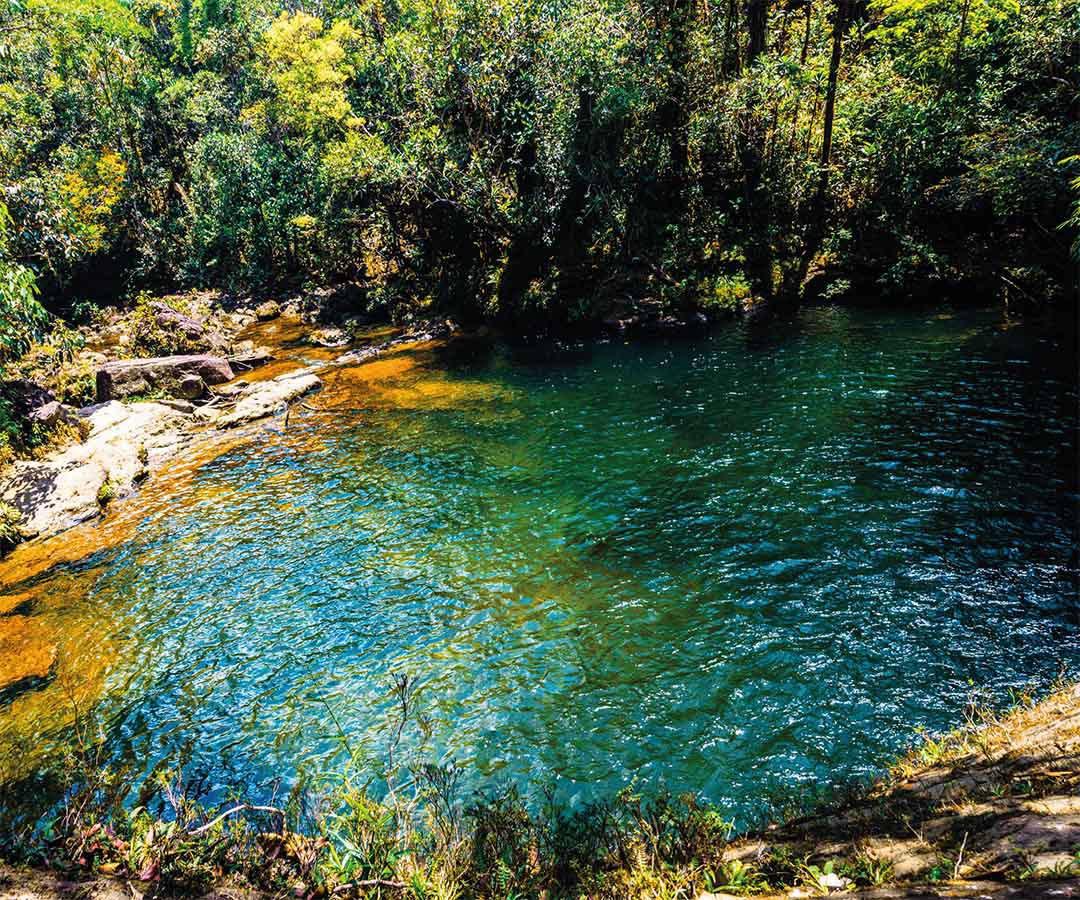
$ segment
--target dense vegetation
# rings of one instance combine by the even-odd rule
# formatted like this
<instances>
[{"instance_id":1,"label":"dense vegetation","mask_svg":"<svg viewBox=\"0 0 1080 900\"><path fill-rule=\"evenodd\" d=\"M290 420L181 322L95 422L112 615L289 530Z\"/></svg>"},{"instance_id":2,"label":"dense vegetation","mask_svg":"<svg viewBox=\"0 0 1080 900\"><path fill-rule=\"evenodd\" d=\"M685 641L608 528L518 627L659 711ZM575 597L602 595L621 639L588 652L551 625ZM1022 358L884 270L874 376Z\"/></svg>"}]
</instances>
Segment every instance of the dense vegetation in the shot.
<instances>
[{"instance_id":1,"label":"dense vegetation","mask_svg":"<svg viewBox=\"0 0 1080 900\"><path fill-rule=\"evenodd\" d=\"M364 0L303 5L286 0L7 0L0 14L0 182L15 225L0 248L4 319L31 324L29 270L54 309L135 290L209 285L243 290L349 282L369 305L419 312L431 306L525 323L596 316L624 298L659 299L676 311L849 293L975 293L1029 306L1069 295L1070 191L1080 141L1076 0Z\"/></svg>"}]
</instances>

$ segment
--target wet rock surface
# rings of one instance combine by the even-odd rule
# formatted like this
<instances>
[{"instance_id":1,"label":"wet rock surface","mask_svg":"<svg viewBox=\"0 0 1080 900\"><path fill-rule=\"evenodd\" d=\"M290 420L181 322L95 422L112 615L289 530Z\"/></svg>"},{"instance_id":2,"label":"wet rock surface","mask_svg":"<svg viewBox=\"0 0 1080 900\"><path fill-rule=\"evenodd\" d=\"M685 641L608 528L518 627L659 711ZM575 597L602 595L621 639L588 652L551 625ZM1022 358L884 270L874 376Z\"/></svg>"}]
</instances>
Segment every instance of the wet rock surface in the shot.
<instances>
[{"instance_id":1,"label":"wet rock surface","mask_svg":"<svg viewBox=\"0 0 1080 900\"><path fill-rule=\"evenodd\" d=\"M318 329L311 334L307 340L314 345L329 348L333 348L345 346L349 343L349 337L347 333L344 329L334 326L331 326Z\"/></svg>"},{"instance_id":2,"label":"wet rock surface","mask_svg":"<svg viewBox=\"0 0 1080 900\"><path fill-rule=\"evenodd\" d=\"M276 301L270 300L260 304L254 309L255 317L260 321L268 321L278 317L281 313L281 307Z\"/></svg>"},{"instance_id":3,"label":"wet rock surface","mask_svg":"<svg viewBox=\"0 0 1080 900\"><path fill-rule=\"evenodd\" d=\"M237 398L234 410L214 419L218 428L230 428L262 418L282 409L291 402L319 388L322 382L315 374L301 372L283 375L269 381L257 383L247 388Z\"/></svg>"},{"instance_id":4,"label":"wet rock surface","mask_svg":"<svg viewBox=\"0 0 1080 900\"><path fill-rule=\"evenodd\" d=\"M23 516L22 527L28 538L51 535L102 514L97 495L104 482L110 482L110 495L121 498L131 493L146 477L195 441L269 417L287 415L290 405L323 385L317 372L326 367L362 364L403 345L445 338L455 330L451 322L439 320L420 324L405 334L343 354L334 360L323 359L265 380L235 378L235 374L256 368L273 358L273 351L252 341L239 342L230 358L205 354L107 361L96 373L100 402L75 413L58 403L50 392L31 384L25 390L38 403L39 415L51 421L68 420L76 424L86 439L40 460L20 460L4 473L0 485L0 501L13 505ZM124 403L117 400L150 393L171 395L156 400ZM191 323L177 320L178 326L194 327Z\"/></svg>"},{"instance_id":5,"label":"wet rock surface","mask_svg":"<svg viewBox=\"0 0 1080 900\"><path fill-rule=\"evenodd\" d=\"M273 353L269 348L260 346L258 347L252 346L250 341L244 343L249 346L240 347L226 359L235 372L243 372L264 365L274 359Z\"/></svg>"}]
</instances>

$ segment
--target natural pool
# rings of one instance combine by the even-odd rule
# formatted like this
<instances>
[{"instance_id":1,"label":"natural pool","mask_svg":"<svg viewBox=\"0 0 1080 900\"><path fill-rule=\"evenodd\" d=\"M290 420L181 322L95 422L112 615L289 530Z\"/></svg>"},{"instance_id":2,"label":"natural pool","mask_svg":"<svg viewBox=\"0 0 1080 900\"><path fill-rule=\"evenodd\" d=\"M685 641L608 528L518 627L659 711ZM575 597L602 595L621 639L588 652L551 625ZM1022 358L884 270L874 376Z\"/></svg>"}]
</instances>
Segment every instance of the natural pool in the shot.
<instances>
[{"instance_id":1,"label":"natural pool","mask_svg":"<svg viewBox=\"0 0 1080 900\"><path fill-rule=\"evenodd\" d=\"M0 767L11 774L46 761L76 707L99 701L111 752L147 767L179 753L212 784L262 789L302 765L331 766L344 730L353 745L382 746L390 673L407 672L421 681L418 710L431 720L433 755L466 763L471 775L558 784L571 798L606 793L637 775L647 785L699 790L744 818L768 795L872 772L908 741L917 725L936 730L957 724L973 683L1003 694L1080 664L1080 611L1077 599L1077 359L1068 329L1004 322L997 313L852 311L810 308L791 322L723 326L708 337L521 347L476 339L399 354L328 376L326 389L290 418L160 482L105 523L53 541L78 545L77 559L35 575L24 552L0 566L0 590L28 595L19 610L60 645L55 678L0 705Z\"/></svg>"}]
</instances>

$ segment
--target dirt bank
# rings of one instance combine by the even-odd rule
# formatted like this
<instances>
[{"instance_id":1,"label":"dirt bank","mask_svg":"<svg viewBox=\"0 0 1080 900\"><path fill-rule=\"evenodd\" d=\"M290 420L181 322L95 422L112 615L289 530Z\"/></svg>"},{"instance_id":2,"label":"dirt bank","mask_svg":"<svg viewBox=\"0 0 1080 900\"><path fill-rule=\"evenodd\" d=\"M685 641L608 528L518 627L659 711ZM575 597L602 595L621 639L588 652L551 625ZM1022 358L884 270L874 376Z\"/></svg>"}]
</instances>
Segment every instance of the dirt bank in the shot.
<instances>
[{"instance_id":1,"label":"dirt bank","mask_svg":"<svg viewBox=\"0 0 1080 900\"><path fill-rule=\"evenodd\" d=\"M865 896L1079 896L1076 879L1080 876L1080 686L1074 683L1036 704L1023 703L1008 715L998 716L982 710L963 728L939 740L929 740L898 762L889 776L864 795L825 815L814 815L776 826L732 845L724 856L764 871L794 858L820 870L877 872L884 883L921 882L926 886ZM1060 880L1053 893L1039 893L1034 882Z\"/></svg>"}]
</instances>

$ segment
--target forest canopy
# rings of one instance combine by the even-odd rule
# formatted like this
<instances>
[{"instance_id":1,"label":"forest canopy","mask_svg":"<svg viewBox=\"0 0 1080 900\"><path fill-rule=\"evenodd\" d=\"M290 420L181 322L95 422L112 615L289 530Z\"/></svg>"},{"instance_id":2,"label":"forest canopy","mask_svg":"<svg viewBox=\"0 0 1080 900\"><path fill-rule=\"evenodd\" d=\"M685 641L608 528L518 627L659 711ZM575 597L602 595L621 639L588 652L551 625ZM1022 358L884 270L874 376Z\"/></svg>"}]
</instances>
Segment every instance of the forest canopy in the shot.
<instances>
[{"instance_id":1,"label":"forest canopy","mask_svg":"<svg viewBox=\"0 0 1080 900\"><path fill-rule=\"evenodd\" d=\"M255 290L292 285L356 284L369 306L419 312L432 308L522 322L587 318L613 298L650 296L675 308L705 310L813 297L973 294L1031 306L1070 296L1080 146L1078 12L1075 0L332 0L307 4L274 0L6 0L0 18L0 187L12 220L0 249L5 293L29 310L31 271L52 308L139 290L202 287Z\"/></svg>"}]
</instances>

